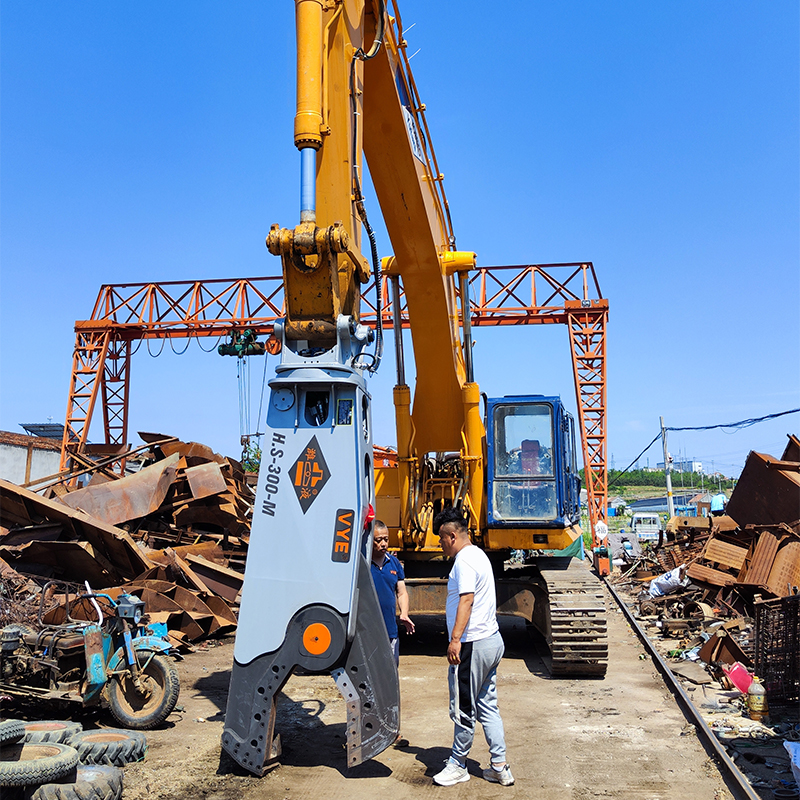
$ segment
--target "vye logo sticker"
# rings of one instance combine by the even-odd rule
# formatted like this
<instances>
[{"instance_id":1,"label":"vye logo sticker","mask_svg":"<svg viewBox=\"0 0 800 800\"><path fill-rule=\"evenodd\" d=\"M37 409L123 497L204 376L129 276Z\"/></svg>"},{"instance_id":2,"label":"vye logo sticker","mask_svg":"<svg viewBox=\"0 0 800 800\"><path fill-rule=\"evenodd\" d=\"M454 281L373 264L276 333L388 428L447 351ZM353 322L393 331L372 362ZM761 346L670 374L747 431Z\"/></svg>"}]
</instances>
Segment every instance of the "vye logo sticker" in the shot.
<instances>
[{"instance_id":1,"label":"vye logo sticker","mask_svg":"<svg viewBox=\"0 0 800 800\"><path fill-rule=\"evenodd\" d=\"M336 513L336 518L331 559L335 562L349 562L353 543L353 529L354 511L347 509L339 509Z\"/></svg>"}]
</instances>

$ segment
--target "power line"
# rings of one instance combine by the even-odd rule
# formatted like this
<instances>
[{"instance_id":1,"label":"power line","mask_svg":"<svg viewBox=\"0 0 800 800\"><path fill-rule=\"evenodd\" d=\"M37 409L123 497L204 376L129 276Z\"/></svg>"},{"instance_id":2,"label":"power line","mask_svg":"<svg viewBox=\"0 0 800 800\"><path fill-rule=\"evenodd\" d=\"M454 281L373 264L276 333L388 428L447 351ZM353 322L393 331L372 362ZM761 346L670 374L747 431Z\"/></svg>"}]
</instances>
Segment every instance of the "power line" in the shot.
<instances>
[{"instance_id":1,"label":"power line","mask_svg":"<svg viewBox=\"0 0 800 800\"><path fill-rule=\"evenodd\" d=\"M789 410L775 413L756 418L752 418L732 423L703 426L669 427L665 427L665 431L692 431L709 430L721 428L729 428L742 429L764 421L781 417L787 415L800 412L800 408L796 408ZM644 453L652 447L661 437L660 431L653 439L633 460L627 467L623 470L609 483L607 488L611 488L620 478L634 466Z\"/></svg>"},{"instance_id":2,"label":"power line","mask_svg":"<svg viewBox=\"0 0 800 800\"><path fill-rule=\"evenodd\" d=\"M656 436L625 469L620 472L608 486L607 488L611 488L617 481L623 475L632 467L647 450L661 438L661 433L659 432Z\"/></svg>"},{"instance_id":3,"label":"power line","mask_svg":"<svg viewBox=\"0 0 800 800\"><path fill-rule=\"evenodd\" d=\"M666 431L691 431L708 430L720 428L733 428L740 429L752 426L757 423L787 415L800 412L800 408L796 408L789 410L767 415L761 417L748 419L733 423L704 426L690 427L666 427Z\"/></svg>"}]
</instances>

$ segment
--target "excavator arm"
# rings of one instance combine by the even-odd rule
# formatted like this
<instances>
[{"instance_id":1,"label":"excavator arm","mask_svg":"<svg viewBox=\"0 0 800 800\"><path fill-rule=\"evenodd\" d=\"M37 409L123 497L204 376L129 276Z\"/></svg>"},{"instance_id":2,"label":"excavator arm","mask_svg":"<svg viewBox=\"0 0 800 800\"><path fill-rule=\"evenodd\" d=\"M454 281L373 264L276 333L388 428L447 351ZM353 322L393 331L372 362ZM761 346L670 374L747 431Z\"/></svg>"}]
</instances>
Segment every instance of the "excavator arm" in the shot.
<instances>
[{"instance_id":1,"label":"excavator arm","mask_svg":"<svg viewBox=\"0 0 800 800\"><path fill-rule=\"evenodd\" d=\"M462 450L464 395L468 392L480 446L477 386L469 382L459 341L455 274L474 265L474 254L457 254L432 154L420 130L420 109L404 51L398 15L388 16L383 0L296 0L297 44L297 108L294 141L300 153L301 219L293 229L273 225L266 240L270 252L281 257L287 314L273 328L281 349L281 362L272 381L222 745L243 767L260 776L279 758L280 745L275 733L278 694L295 669L332 675L347 703L347 764L352 767L377 754L394 741L399 729L399 690L397 672L370 574L371 526L375 498L372 447L371 402L364 375L379 365L382 339L380 327L371 353L372 330L358 322L362 283L381 268L362 193L362 151L366 152L374 184L397 256L386 263L392 276L403 275L417 347L426 349L426 358L417 358L419 380L428 388L412 422L407 401L402 419L404 453L412 448ZM362 228L370 241L371 265L362 254ZM408 397L409 388L401 384L395 392ZM414 471L411 458L405 464L408 479Z\"/></svg>"}]
</instances>

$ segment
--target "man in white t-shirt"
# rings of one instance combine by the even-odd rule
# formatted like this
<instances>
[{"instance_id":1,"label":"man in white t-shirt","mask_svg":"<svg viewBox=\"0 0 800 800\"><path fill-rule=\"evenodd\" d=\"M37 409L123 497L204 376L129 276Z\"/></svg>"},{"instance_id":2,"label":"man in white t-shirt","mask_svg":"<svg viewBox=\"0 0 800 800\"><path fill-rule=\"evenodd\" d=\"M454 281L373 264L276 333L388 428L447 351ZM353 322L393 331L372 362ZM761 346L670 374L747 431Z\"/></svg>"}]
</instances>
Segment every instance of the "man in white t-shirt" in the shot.
<instances>
[{"instance_id":1,"label":"man in white t-shirt","mask_svg":"<svg viewBox=\"0 0 800 800\"><path fill-rule=\"evenodd\" d=\"M491 565L485 552L471 543L467 524L459 510L450 507L437 514L433 527L445 556L455 558L448 580L446 613L449 642L447 653L450 697L450 716L454 723L454 737L451 755L444 769L432 778L437 785L448 786L469 780L470 776L466 768L466 759L473 743L476 721L481 723L491 756L491 765L482 771L484 779L506 786L514 784L514 779L507 763L503 723L497 706L496 672L505 648L497 624L495 584Z\"/></svg>"}]
</instances>

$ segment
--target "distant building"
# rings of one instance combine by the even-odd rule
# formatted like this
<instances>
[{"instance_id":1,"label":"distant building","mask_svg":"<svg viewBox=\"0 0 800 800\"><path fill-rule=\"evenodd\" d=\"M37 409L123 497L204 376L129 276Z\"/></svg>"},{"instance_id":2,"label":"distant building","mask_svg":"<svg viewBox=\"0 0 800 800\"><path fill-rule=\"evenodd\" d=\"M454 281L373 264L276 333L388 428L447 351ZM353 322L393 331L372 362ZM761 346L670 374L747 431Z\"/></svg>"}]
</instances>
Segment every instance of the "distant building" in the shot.
<instances>
[{"instance_id":1,"label":"distant building","mask_svg":"<svg viewBox=\"0 0 800 800\"><path fill-rule=\"evenodd\" d=\"M671 463L671 471L682 473L703 473L703 467L702 462L693 460L676 460ZM660 471L664 471L665 467L664 462L658 462L656 468Z\"/></svg>"},{"instance_id":2,"label":"distant building","mask_svg":"<svg viewBox=\"0 0 800 800\"><path fill-rule=\"evenodd\" d=\"M648 512L667 513L668 509L668 498L664 496L633 501L628 504L628 509L632 512ZM673 496L673 502L676 509L688 505L690 495L679 495L677 494Z\"/></svg>"},{"instance_id":3,"label":"distant building","mask_svg":"<svg viewBox=\"0 0 800 800\"><path fill-rule=\"evenodd\" d=\"M709 516L710 512L710 507L712 494L708 492L703 493L699 493L689 499L689 505L693 506L697 509L696 516Z\"/></svg>"},{"instance_id":4,"label":"distant building","mask_svg":"<svg viewBox=\"0 0 800 800\"><path fill-rule=\"evenodd\" d=\"M59 472L61 443L51 438L0 431L0 478L19 485Z\"/></svg>"},{"instance_id":5,"label":"distant building","mask_svg":"<svg viewBox=\"0 0 800 800\"><path fill-rule=\"evenodd\" d=\"M624 509L626 505L626 501L620 496L615 496L609 500L607 508L607 516L612 517L616 516L620 513L620 509Z\"/></svg>"}]
</instances>

